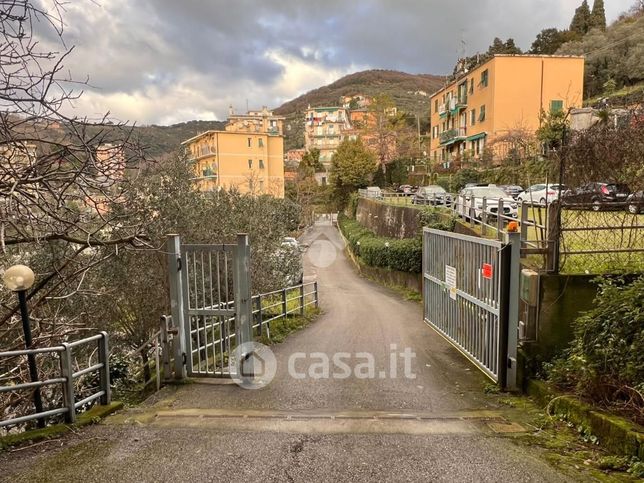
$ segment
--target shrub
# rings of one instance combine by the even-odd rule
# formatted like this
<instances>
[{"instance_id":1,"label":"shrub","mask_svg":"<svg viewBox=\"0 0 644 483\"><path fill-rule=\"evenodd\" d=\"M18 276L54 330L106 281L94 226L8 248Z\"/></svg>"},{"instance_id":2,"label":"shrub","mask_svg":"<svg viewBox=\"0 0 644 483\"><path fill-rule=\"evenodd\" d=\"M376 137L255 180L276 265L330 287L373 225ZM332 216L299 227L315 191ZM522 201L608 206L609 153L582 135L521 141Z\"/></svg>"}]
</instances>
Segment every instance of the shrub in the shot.
<instances>
[{"instance_id":1,"label":"shrub","mask_svg":"<svg viewBox=\"0 0 644 483\"><path fill-rule=\"evenodd\" d=\"M453 232L458 218L453 212L447 213L439 209L432 207L426 207L419 212L418 219L421 226L431 228Z\"/></svg>"},{"instance_id":2,"label":"shrub","mask_svg":"<svg viewBox=\"0 0 644 483\"><path fill-rule=\"evenodd\" d=\"M367 265L414 273L420 273L422 269L422 245L420 237L409 239L395 239L378 236L355 221L341 215L339 219L340 228L347 240L351 251Z\"/></svg>"},{"instance_id":3,"label":"shrub","mask_svg":"<svg viewBox=\"0 0 644 483\"><path fill-rule=\"evenodd\" d=\"M574 339L565 357L556 361L550 369L549 374L551 381L575 390L579 394L598 403L626 409L640 422L644 419L644 277L644 275L630 282L620 278L600 280L598 295L595 300L595 307L578 318L574 324Z\"/></svg>"}]
</instances>

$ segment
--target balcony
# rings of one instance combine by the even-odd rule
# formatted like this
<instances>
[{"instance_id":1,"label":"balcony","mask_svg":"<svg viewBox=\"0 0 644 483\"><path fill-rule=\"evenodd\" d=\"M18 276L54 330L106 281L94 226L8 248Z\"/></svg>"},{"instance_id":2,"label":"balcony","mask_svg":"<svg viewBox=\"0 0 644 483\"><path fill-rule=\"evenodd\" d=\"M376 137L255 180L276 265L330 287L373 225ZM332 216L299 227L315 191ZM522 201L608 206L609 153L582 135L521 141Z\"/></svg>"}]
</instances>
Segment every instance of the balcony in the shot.
<instances>
[{"instance_id":1,"label":"balcony","mask_svg":"<svg viewBox=\"0 0 644 483\"><path fill-rule=\"evenodd\" d=\"M441 133L439 137L441 145L448 145L458 141L466 139L466 127L459 127L461 128L456 128L445 131Z\"/></svg>"}]
</instances>

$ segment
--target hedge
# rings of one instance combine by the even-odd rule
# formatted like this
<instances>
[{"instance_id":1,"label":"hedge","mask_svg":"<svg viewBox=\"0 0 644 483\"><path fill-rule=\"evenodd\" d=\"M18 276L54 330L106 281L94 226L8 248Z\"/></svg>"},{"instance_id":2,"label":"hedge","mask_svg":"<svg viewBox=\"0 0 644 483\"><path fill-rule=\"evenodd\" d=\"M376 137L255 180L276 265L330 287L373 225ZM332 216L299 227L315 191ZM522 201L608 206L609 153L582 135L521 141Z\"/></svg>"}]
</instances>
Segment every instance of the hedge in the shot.
<instances>
[{"instance_id":1,"label":"hedge","mask_svg":"<svg viewBox=\"0 0 644 483\"><path fill-rule=\"evenodd\" d=\"M339 221L340 229L348 241L351 251L367 265L405 272L418 273L422 272L422 243L420 237L409 239L396 239L377 236L369 230L361 226L358 222L340 214Z\"/></svg>"}]
</instances>

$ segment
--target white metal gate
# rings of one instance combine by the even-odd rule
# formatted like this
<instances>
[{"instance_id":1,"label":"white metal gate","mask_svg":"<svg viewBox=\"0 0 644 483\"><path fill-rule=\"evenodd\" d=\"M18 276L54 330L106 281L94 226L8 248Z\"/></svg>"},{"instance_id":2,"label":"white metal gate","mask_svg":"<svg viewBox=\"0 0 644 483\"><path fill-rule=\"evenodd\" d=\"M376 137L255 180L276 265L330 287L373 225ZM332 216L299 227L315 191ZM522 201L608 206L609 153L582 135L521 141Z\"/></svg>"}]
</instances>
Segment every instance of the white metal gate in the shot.
<instances>
[{"instance_id":1,"label":"white metal gate","mask_svg":"<svg viewBox=\"0 0 644 483\"><path fill-rule=\"evenodd\" d=\"M427 323L443 336L488 376L505 387L514 388L516 377L516 321L510 315L515 309L510 296L512 270L518 271L518 261L513 258L510 244L499 241L425 228L423 235L423 266L424 318ZM515 334L507 329L513 325Z\"/></svg>"},{"instance_id":2,"label":"white metal gate","mask_svg":"<svg viewBox=\"0 0 644 483\"><path fill-rule=\"evenodd\" d=\"M252 321L249 268L250 260L250 250L247 234L238 235L237 244L208 245L202 244L181 244L178 236L171 237L168 244L169 248L170 286L173 319L180 321L178 330L182 332L181 347L175 348L175 377L230 377L229 356L237 345L252 340Z\"/></svg>"}]
</instances>

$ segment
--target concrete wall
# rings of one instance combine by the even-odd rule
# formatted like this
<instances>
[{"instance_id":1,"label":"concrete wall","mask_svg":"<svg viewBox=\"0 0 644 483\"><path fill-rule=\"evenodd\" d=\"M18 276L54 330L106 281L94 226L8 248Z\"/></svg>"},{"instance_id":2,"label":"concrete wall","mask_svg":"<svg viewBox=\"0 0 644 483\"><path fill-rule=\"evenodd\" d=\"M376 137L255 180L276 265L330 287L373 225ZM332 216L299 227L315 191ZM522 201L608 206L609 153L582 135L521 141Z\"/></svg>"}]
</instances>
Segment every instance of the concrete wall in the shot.
<instances>
[{"instance_id":1,"label":"concrete wall","mask_svg":"<svg viewBox=\"0 0 644 483\"><path fill-rule=\"evenodd\" d=\"M358 201L356 213L356 220L363 226L380 236L403 239L415 237L419 230L420 226L418 219L419 210L411 207L389 205L378 201L363 198Z\"/></svg>"},{"instance_id":2,"label":"concrete wall","mask_svg":"<svg viewBox=\"0 0 644 483\"><path fill-rule=\"evenodd\" d=\"M541 274L540 278L539 309L536 327L536 341L524 344L525 353L528 357L528 371L533 372L538 369L542 362L547 362L560 355L569 345L573 338L573 322L583 312L592 308L597 291L597 285L591 281L596 277L592 275L559 275ZM520 319L525 320L525 306L521 302Z\"/></svg>"}]
</instances>

